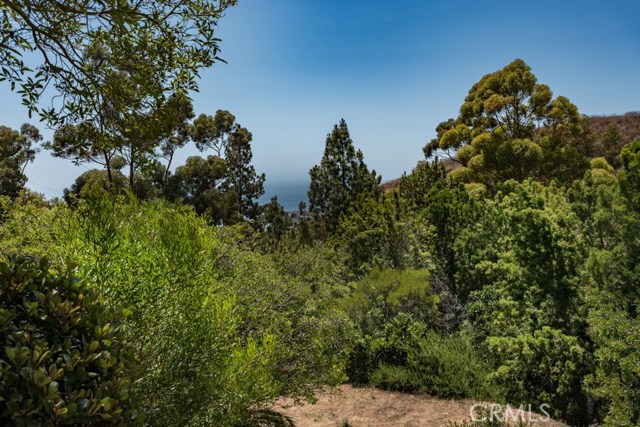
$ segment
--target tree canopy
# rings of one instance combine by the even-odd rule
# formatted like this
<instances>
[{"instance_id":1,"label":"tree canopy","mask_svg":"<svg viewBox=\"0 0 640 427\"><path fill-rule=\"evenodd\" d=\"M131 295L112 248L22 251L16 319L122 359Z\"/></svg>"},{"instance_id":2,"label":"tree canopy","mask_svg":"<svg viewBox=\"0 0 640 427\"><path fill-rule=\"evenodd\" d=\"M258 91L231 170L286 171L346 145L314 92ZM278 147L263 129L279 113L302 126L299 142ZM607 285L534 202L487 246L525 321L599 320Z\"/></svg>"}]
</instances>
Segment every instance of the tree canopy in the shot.
<instances>
[{"instance_id":1,"label":"tree canopy","mask_svg":"<svg viewBox=\"0 0 640 427\"><path fill-rule=\"evenodd\" d=\"M210 66L219 59L219 40L215 35L215 28L226 9L235 4L237 0L186 0L177 3L169 0L121 0L80 1L4 0L0 6L0 78L8 82L21 96L30 113L36 112L51 123L92 120L103 114L107 104L125 106L122 101L131 100L133 93L142 103L149 103L173 93L197 89L197 79L201 68ZM50 106L42 107L40 103L48 89L52 89L56 96Z\"/></svg>"},{"instance_id":2,"label":"tree canopy","mask_svg":"<svg viewBox=\"0 0 640 427\"><path fill-rule=\"evenodd\" d=\"M8 127L4 126L0 126L0 195L6 195L13 199L17 197L27 180L27 177L24 172L27 164L33 161L38 150L34 145L42 140L39 130L32 125L27 124L23 124L19 132Z\"/></svg>"},{"instance_id":3,"label":"tree canopy","mask_svg":"<svg viewBox=\"0 0 640 427\"><path fill-rule=\"evenodd\" d=\"M586 166L579 149L582 133L581 117L576 106L563 96L554 97L548 85L538 83L530 68L524 61L517 59L502 69L486 75L472 87L460 109L459 117L441 123L437 128L437 137L423 148L428 159L441 152L461 166L452 175L465 182L481 182L492 187L498 182L513 178L520 180L530 177L545 179L556 177L563 179L580 177ZM577 172L567 176L567 168Z\"/></svg>"}]
</instances>

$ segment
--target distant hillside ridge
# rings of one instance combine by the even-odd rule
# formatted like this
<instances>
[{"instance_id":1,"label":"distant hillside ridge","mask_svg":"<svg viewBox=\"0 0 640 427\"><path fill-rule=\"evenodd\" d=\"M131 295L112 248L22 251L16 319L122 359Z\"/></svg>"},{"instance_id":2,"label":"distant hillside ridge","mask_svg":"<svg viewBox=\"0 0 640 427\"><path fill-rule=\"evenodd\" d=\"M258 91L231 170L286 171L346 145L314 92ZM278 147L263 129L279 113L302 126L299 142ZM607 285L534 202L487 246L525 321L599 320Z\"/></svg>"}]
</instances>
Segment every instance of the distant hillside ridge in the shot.
<instances>
[{"instance_id":1,"label":"distant hillside ridge","mask_svg":"<svg viewBox=\"0 0 640 427\"><path fill-rule=\"evenodd\" d=\"M619 132L624 145L635 140L640 139L640 111L633 112L629 112L621 115L601 115L585 116L585 119L590 123L593 134L601 138L604 133L609 126L613 125L617 126Z\"/></svg>"}]
</instances>

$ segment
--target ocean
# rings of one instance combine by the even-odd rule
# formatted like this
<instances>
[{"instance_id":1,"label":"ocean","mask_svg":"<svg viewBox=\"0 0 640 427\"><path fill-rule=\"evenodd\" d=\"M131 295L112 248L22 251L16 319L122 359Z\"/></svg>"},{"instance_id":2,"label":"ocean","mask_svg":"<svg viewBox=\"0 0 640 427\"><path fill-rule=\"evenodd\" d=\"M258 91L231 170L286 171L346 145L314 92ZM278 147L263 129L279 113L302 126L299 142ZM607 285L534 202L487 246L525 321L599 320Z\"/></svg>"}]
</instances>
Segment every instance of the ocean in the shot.
<instances>
[{"instance_id":1,"label":"ocean","mask_svg":"<svg viewBox=\"0 0 640 427\"><path fill-rule=\"evenodd\" d=\"M308 204L308 199L307 194L309 186L309 181L271 182L267 179L264 184L265 194L258 199L259 204L267 204L273 196L277 196L278 201L284 208L287 212L297 211L300 201L303 201Z\"/></svg>"}]
</instances>

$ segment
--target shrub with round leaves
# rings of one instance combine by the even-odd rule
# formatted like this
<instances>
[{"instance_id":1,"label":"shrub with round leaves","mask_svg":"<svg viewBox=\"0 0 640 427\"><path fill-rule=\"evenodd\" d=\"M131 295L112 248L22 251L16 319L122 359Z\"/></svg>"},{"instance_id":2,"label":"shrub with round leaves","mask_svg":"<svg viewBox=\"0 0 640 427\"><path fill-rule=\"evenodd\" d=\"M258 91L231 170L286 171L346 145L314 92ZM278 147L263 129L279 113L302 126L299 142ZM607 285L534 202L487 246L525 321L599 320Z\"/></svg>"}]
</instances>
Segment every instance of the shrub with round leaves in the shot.
<instances>
[{"instance_id":1,"label":"shrub with round leaves","mask_svg":"<svg viewBox=\"0 0 640 427\"><path fill-rule=\"evenodd\" d=\"M124 314L109 307L99 294L74 277L72 265L58 275L50 271L48 262L16 257L0 261L0 424L17 426L106 425L136 425L142 423L142 417L137 411L134 391L137 369L136 352L127 340L120 324Z\"/></svg>"}]
</instances>

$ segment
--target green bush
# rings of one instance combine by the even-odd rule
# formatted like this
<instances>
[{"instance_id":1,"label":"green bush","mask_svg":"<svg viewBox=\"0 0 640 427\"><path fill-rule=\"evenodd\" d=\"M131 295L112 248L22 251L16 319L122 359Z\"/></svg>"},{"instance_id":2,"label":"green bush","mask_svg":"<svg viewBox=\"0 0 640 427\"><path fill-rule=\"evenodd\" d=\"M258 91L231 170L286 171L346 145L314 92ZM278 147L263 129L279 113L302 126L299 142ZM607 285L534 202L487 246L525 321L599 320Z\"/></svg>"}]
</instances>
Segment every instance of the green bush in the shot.
<instances>
[{"instance_id":1,"label":"green bush","mask_svg":"<svg viewBox=\"0 0 640 427\"><path fill-rule=\"evenodd\" d=\"M466 397L485 398L498 397L499 393L493 389L487 378L490 368L484 361L480 359L469 338L463 335L441 336L436 332L424 330L419 323L408 324L400 318L389 324L386 337L373 343L374 360L379 362L371 374L371 383L380 388L400 391L426 393L437 396L462 398Z\"/></svg>"},{"instance_id":2,"label":"green bush","mask_svg":"<svg viewBox=\"0 0 640 427\"><path fill-rule=\"evenodd\" d=\"M411 318L428 326L436 326L439 317L438 310L439 297L432 292L429 281L430 275L429 270L405 269L407 270L381 269L376 267L354 285L351 295L343 300L342 307L349 316L361 329L364 335L375 337L379 336L389 322L401 313L408 314Z\"/></svg>"},{"instance_id":3,"label":"green bush","mask_svg":"<svg viewBox=\"0 0 640 427\"><path fill-rule=\"evenodd\" d=\"M250 409L262 408L282 395L297 398L311 397L315 389L325 385L336 385L344 380L344 367L354 333L351 321L336 308L334 297L340 271L334 271L337 264L319 251L298 251L278 257L253 252L250 243L252 231L241 227L212 227L190 208L160 201L140 202L132 198L92 197L83 198L73 210L60 204L51 209L11 204L0 227L0 252L8 250L35 255L49 253L52 265L59 266L66 257L78 264L77 274L115 306L128 310L126 331L139 354L141 369L138 393L147 421L154 426L226 426L245 425L256 416Z\"/></svg>"},{"instance_id":4,"label":"green bush","mask_svg":"<svg viewBox=\"0 0 640 427\"><path fill-rule=\"evenodd\" d=\"M459 334L443 337L434 332L429 331L408 354L407 366L413 370L420 385L420 391L443 397L455 397L496 398L499 394L487 377L491 367L480 358L470 339L466 336Z\"/></svg>"},{"instance_id":5,"label":"green bush","mask_svg":"<svg viewBox=\"0 0 640 427\"><path fill-rule=\"evenodd\" d=\"M375 371L371 374L371 383L377 387L386 390L390 390L413 393L419 392L421 387L420 380L416 374L409 368L405 366L396 366L383 364L377 367Z\"/></svg>"},{"instance_id":6,"label":"green bush","mask_svg":"<svg viewBox=\"0 0 640 427\"><path fill-rule=\"evenodd\" d=\"M98 293L86 287L83 282L76 278L71 267L57 275L50 271L48 262L44 259L39 262L23 258L13 258L0 262L0 330L2 350L0 354L0 424L17 426L102 425L134 425L142 422L142 416L138 414L134 387L137 371L136 355L131 344L127 340L122 328L123 314L110 308Z\"/></svg>"},{"instance_id":7,"label":"green bush","mask_svg":"<svg viewBox=\"0 0 640 427\"><path fill-rule=\"evenodd\" d=\"M485 378L490 370L489 366L480 359L469 338L462 335L442 336L428 329L437 325L439 297L431 293L428 270L396 270L375 268L356 284L351 295L342 301L344 309L360 328L361 338L352 350L346 372L351 382L358 384L370 384L385 389L409 392L424 392L444 397L486 397L496 395L485 382Z\"/></svg>"},{"instance_id":8,"label":"green bush","mask_svg":"<svg viewBox=\"0 0 640 427\"><path fill-rule=\"evenodd\" d=\"M553 417L569 420L578 425L587 425L589 421L583 408L587 407L588 401L582 386L586 355L577 338L565 334L561 331L548 327L543 327L531 334L527 333L517 337L490 337L487 342L490 353L494 355L499 366L491 375L494 380L504 385L507 398L515 404L528 403L536 406L546 403L551 406L550 412Z\"/></svg>"}]
</instances>

